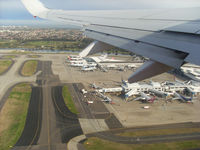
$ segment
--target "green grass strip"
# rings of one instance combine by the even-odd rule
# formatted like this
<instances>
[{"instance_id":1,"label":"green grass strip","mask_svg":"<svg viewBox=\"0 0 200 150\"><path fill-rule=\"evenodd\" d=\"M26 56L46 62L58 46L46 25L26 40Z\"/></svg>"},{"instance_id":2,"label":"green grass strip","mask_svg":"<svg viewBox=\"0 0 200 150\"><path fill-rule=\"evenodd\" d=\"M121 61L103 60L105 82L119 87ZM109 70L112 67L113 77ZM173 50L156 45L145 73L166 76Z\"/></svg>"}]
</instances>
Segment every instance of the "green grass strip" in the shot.
<instances>
[{"instance_id":1,"label":"green grass strip","mask_svg":"<svg viewBox=\"0 0 200 150\"><path fill-rule=\"evenodd\" d=\"M16 56L14 55L6 55L4 56L2 57L4 58L8 58L6 59L12 58L16 58Z\"/></svg>"},{"instance_id":2,"label":"green grass strip","mask_svg":"<svg viewBox=\"0 0 200 150\"><path fill-rule=\"evenodd\" d=\"M108 141L93 137L84 142L84 146L86 149L87 150L179 150L192 149L199 148L200 146L200 140L183 141L175 142L158 143L154 144L122 144Z\"/></svg>"},{"instance_id":3,"label":"green grass strip","mask_svg":"<svg viewBox=\"0 0 200 150\"><path fill-rule=\"evenodd\" d=\"M31 94L31 86L28 84L19 84L13 88L1 112L0 121L0 128L5 128L4 130L0 129L0 150L8 150L12 148L16 143L20 137L23 131L25 125L28 109L29 102Z\"/></svg>"},{"instance_id":4,"label":"green grass strip","mask_svg":"<svg viewBox=\"0 0 200 150\"><path fill-rule=\"evenodd\" d=\"M12 61L10 60L0 60L0 74L1 74L7 70L10 66L12 63Z\"/></svg>"},{"instance_id":5,"label":"green grass strip","mask_svg":"<svg viewBox=\"0 0 200 150\"><path fill-rule=\"evenodd\" d=\"M62 90L62 94L66 105L71 112L75 114L78 114L78 112L72 99L71 95L67 86L64 86Z\"/></svg>"},{"instance_id":6,"label":"green grass strip","mask_svg":"<svg viewBox=\"0 0 200 150\"><path fill-rule=\"evenodd\" d=\"M131 131L118 134L118 135L123 136L133 137L144 136L154 136L165 135L176 134L180 134L193 133L200 132L200 128L173 128L171 129L159 129L149 130L145 130Z\"/></svg>"}]
</instances>

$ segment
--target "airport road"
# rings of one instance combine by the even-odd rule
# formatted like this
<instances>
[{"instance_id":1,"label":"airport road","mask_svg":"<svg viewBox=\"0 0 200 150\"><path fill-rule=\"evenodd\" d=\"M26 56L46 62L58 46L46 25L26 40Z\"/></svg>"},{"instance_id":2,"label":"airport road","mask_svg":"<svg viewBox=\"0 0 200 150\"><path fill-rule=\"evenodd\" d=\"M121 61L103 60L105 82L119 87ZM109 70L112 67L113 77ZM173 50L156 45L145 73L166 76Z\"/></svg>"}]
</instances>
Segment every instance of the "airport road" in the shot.
<instances>
[{"instance_id":1,"label":"airport road","mask_svg":"<svg viewBox=\"0 0 200 150\"><path fill-rule=\"evenodd\" d=\"M69 111L65 105L62 95L62 87L58 76L53 75L51 68L51 61L45 61L40 63L39 64L39 68L42 72L37 76L37 82L38 86L34 87L39 92L33 92L31 98L31 102L35 100L37 104L30 103L29 110L30 115L35 111L40 112L32 117L32 122L30 122L28 116L27 118L25 127L23 133L21 137L13 149L16 150L28 150L26 149L33 150L67 150L67 142L72 138L82 134L82 132L77 116ZM30 131L31 127L33 129Z\"/></svg>"},{"instance_id":2,"label":"airport road","mask_svg":"<svg viewBox=\"0 0 200 150\"><path fill-rule=\"evenodd\" d=\"M168 135L156 136L151 136L133 137L126 137L118 136L108 132L103 132L105 133L97 133L85 135L89 138L90 137L97 137L102 138L102 139L111 141L119 143L128 144L148 144L164 142L173 142L177 141L192 140L199 140L200 138L200 133L181 134Z\"/></svg>"}]
</instances>

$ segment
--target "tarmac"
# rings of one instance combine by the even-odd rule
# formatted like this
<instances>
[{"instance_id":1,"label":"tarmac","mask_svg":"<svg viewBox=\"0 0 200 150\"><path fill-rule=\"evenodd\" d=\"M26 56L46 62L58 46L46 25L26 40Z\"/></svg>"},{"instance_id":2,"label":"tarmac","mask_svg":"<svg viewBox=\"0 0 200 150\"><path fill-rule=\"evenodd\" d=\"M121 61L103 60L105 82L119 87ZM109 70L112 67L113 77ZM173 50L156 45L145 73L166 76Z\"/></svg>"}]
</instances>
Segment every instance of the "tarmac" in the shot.
<instances>
[{"instance_id":1,"label":"tarmac","mask_svg":"<svg viewBox=\"0 0 200 150\"><path fill-rule=\"evenodd\" d=\"M7 71L3 74L0 75L0 107L0 111L3 106L10 90L11 90L13 86L19 83L27 82L32 83L34 83L36 80L36 75L34 75L30 77L22 77L19 73L20 68L24 61L29 60L25 55L19 55L19 56L13 59L13 63L11 67L9 67Z\"/></svg>"},{"instance_id":2,"label":"tarmac","mask_svg":"<svg viewBox=\"0 0 200 150\"><path fill-rule=\"evenodd\" d=\"M128 125L136 123L137 126L138 118L135 116L146 118L150 115L149 110L144 113L138 113L142 111L140 105L133 103L121 104L125 102L120 102L120 105L113 105L103 103L100 98L90 91L87 94L83 95L81 91L83 88L88 90L88 85L94 81L109 83L116 85L120 80L122 72L117 72L119 76L115 77L116 72L114 71L107 74L98 72L86 73L81 73L74 69L66 67L65 62L65 55L58 55L44 54L37 58L32 58L26 55L20 55L13 59L13 64L5 73L0 76L0 102L0 112L13 86L22 82L28 82L32 84L32 92L24 131L13 149L16 150L52 150L73 149L85 150L81 142L86 138L93 137L97 137L116 142L127 144L133 144L154 143L158 142L200 139L200 133L183 134L175 135L139 137L122 137L115 134L127 131L151 129L151 127L126 128L126 124L124 118L129 121ZM24 77L20 75L20 71L25 61L34 59L39 61L36 75L29 77ZM79 113L78 115L71 113L65 104L62 95L62 86L67 85L69 89ZM189 126L187 122L182 124L176 124L178 125L171 124L156 126L154 128L170 128L174 126L185 126L192 127L194 124ZM135 115L129 112L122 114L123 112L130 111L132 109L136 111ZM87 100L93 100L94 104L88 104ZM129 71L125 76L129 76ZM118 99L115 99L117 103L118 104ZM129 116L130 120L125 116ZM160 111L160 108L155 111ZM145 123L145 120L140 121ZM193 106L188 106L192 108L193 110ZM198 122L196 125L199 126ZM182 115L187 115L186 113Z\"/></svg>"}]
</instances>

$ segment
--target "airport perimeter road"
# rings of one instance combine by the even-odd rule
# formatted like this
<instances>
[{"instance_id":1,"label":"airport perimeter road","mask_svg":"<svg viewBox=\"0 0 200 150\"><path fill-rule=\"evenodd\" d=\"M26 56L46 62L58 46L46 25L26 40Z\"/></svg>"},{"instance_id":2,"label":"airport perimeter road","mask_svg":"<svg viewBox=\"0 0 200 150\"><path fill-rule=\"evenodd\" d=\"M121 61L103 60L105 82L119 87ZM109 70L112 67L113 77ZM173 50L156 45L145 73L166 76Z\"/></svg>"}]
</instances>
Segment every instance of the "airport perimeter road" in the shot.
<instances>
[{"instance_id":1,"label":"airport perimeter road","mask_svg":"<svg viewBox=\"0 0 200 150\"><path fill-rule=\"evenodd\" d=\"M98 137L107 140L119 143L128 144L148 144L164 142L172 142L176 141L191 140L199 140L200 138L200 133L182 134L169 135L157 136L153 136L135 137L126 137L118 136L108 133L95 133L97 134L93 134L87 135L88 139L90 137Z\"/></svg>"},{"instance_id":2,"label":"airport perimeter road","mask_svg":"<svg viewBox=\"0 0 200 150\"><path fill-rule=\"evenodd\" d=\"M119 129L102 132L90 134L87 134L86 137L98 137L107 140L119 143L128 144L149 144L163 142L170 142L188 140L200 140L200 132L191 133L179 134L164 135L154 136L142 136L134 137L120 136L116 134L118 134L126 131L127 132L142 131L146 131L150 130L151 131L156 129L157 130L162 129L166 129L189 128L199 128L200 124L200 123L193 123L190 122L186 123L169 124L163 125L158 125L143 127L139 127L129 128Z\"/></svg>"},{"instance_id":3,"label":"airport perimeter road","mask_svg":"<svg viewBox=\"0 0 200 150\"><path fill-rule=\"evenodd\" d=\"M53 75L51 68L51 61L40 62L39 68L43 71L37 76L37 82L38 86L34 88L38 89L38 93L32 93L31 101L36 101L39 99L41 105L31 105L30 103L29 112L35 110L40 113L32 118L33 122L28 122L29 118L28 117L26 122L28 127L25 128L21 137L13 149L16 150L28 150L26 149L33 150L67 150L67 142L72 138L82 134L82 132L77 116L69 111L65 105L62 95L62 86L60 86L60 82L58 76ZM38 130L34 130L34 126L38 120L37 129ZM30 134L30 128L32 128L32 130ZM41 95L38 98L38 94ZM33 134L35 136L29 136ZM31 139L28 142L27 139Z\"/></svg>"}]
</instances>

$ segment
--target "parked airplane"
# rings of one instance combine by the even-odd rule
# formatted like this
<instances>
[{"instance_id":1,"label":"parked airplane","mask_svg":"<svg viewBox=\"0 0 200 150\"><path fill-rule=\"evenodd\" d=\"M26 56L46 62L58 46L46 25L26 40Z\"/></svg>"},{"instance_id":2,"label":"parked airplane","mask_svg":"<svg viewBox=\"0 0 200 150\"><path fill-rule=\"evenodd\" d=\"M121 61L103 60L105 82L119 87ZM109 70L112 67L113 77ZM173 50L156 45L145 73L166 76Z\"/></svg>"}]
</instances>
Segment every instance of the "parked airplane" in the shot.
<instances>
[{"instance_id":1,"label":"parked airplane","mask_svg":"<svg viewBox=\"0 0 200 150\"><path fill-rule=\"evenodd\" d=\"M96 67L98 65L94 62L87 62L86 66L91 67Z\"/></svg>"},{"instance_id":2,"label":"parked airplane","mask_svg":"<svg viewBox=\"0 0 200 150\"><path fill-rule=\"evenodd\" d=\"M154 89L149 89L149 92L154 93L156 95L164 98L168 96L169 94L165 92L156 90Z\"/></svg>"},{"instance_id":3,"label":"parked airplane","mask_svg":"<svg viewBox=\"0 0 200 150\"><path fill-rule=\"evenodd\" d=\"M70 66L75 67L82 67L86 65L88 63L85 61L76 61L78 62L71 63Z\"/></svg>"},{"instance_id":4,"label":"parked airplane","mask_svg":"<svg viewBox=\"0 0 200 150\"><path fill-rule=\"evenodd\" d=\"M81 71L93 71L97 69L96 67L90 66L83 66L81 69Z\"/></svg>"},{"instance_id":5,"label":"parked airplane","mask_svg":"<svg viewBox=\"0 0 200 150\"><path fill-rule=\"evenodd\" d=\"M75 11L53 10L46 7L38 0L22 0L23 3L33 16L35 16L46 19L57 21L68 24L75 24L81 26L86 36L98 40L93 42L86 48L82 51L81 55L82 57L109 49L111 45L121 48L145 57L150 58L145 64L136 70L128 80L130 82L136 82L168 71L174 68L179 68L184 64L188 62L194 64L200 65L200 58L199 60L200 52L200 39L199 35L200 31L200 22L198 21L200 18L200 8L188 8L156 10L136 10L96 11L98 10L90 11Z\"/></svg>"},{"instance_id":6,"label":"parked airplane","mask_svg":"<svg viewBox=\"0 0 200 150\"><path fill-rule=\"evenodd\" d=\"M185 96L178 94L180 93L175 92L174 94L175 98L172 100L181 100L183 102L191 103L193 98L192 97L188 98L189 97L183 97Z\"/></svg>"},{"instance_id":7,"label":"parked airplane","mask_svg":"<svg viewBox=\"0 0 200 150\"><path fill-rule=\"evenodd\" d=\"M112 103L112 100L108 97L99 92L97 92L98 95L102 98L104 99L100 101L104 102Z\"/></svg>"},{"instance_id":8,"label":"parked airplane","mask_svg":"<svg viewBox=\"0 0 200 150\"><path fill-rule=\"evenodd\" d=\"M155 101L156 97L150 97L143 92L140 92L140 94L141 96L133 100L136 100L134 101L140 100L144 100L149 103L153 103Z\"/></svg>"},{"instance_id":9,"label":"parked airplane","mask_svg":"<svg viewBox=\"0 0 200 150\"><path fill-rule=\"evenodd\" d=\"M91 87L95 89L100 89L99 85L98 87L94 82L92 85L91 83Z\"/></svg>"},{"instance_id":10,"label":"parked airplane","mask_svg":"<svg viewBox=\"0 0 200 150\"><path fill-rule=\"evenodd\" d=\"M78 61L80 61L84 59L79 56L75 56L71 55L67 57L69 58L67 59L71 62Z\"/></svg>"}]
</instances>

